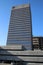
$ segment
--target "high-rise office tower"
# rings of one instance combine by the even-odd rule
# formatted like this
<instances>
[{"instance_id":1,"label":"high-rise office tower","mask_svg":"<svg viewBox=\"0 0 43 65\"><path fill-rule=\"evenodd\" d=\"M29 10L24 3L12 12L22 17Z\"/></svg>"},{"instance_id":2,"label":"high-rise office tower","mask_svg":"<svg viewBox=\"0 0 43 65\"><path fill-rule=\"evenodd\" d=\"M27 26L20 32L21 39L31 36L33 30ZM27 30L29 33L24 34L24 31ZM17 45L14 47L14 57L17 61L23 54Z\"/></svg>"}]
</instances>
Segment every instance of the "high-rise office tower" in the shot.
<instances>
[{"instance_id":1,"label":"high-rise office tower","mask_svg":"<svg viewBox=\"0 0 43 65\"><path fill-rule=\"evenodd\" d=\"M24 4L24 5L12 7L11 15L10 20L9 28L8 32L7 45L21 44L22 45L27 49L30 49L31 51L32 47L32 27L31 23L32 25L31 18L31 14L30 5L28 4Z\"/></svg>"}]
</instances>

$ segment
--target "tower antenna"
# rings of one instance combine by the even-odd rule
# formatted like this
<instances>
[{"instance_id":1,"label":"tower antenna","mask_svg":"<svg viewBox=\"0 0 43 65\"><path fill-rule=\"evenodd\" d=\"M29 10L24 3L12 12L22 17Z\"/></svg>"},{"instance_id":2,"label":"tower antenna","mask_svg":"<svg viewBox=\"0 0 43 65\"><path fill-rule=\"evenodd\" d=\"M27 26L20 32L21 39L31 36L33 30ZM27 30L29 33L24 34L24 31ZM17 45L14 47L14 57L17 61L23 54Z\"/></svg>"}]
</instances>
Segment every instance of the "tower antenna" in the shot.
<instances>
[{"instance_id":1,"label":"tower antenna","mask_svg":"<svg viewBox=\"0 0 43 65\"><path fill-rule=\"evenodd\" d=\"M30 0L29 1L29 6L30 4Z\"/></svg>"},{"instance_id":2,"label":"tower antenna","mask_svg":"<svg viewBox=\"0 0 43 65\"><path fill-rule=\"evenodd\" d=\"M28 0L29 5L30 4L30 0Z\"/></svg>"}]
</instances>

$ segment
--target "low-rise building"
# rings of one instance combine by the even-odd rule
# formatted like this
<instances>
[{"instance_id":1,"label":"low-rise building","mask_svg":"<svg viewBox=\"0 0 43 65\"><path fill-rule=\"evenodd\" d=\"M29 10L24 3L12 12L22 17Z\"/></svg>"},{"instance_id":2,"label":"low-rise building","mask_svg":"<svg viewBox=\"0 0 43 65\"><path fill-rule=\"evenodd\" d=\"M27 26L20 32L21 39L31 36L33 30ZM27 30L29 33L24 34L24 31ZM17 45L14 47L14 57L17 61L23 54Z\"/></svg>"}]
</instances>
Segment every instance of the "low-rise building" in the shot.
<instances>
[{"instance_id":1,"label":"low-rise building","mask_svg":"<svg viewBox=\"0 0 43 65\"><path fill-rule=\"evenodd\" d=\"M33 37L33 49L39 49L43 50L43 37Z\"/></svg>"}]
</instances>

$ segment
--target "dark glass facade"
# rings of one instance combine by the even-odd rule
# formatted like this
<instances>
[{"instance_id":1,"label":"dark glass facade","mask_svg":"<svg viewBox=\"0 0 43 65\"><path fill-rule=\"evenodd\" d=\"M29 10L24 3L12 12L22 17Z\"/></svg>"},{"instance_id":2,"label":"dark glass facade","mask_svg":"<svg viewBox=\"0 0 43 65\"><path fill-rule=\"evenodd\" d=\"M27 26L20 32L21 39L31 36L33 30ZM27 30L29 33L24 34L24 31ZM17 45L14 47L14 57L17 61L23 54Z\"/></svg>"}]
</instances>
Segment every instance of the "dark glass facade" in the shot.
<instances>
[{"instance_id":1,"label":"dark glass facade","mask_svg":"<svg viewBox=\"0 0 43 65\"><path fill-rule=\"evenodd\" d=\"M27 49L32 49L32 30L31 26L32 28L31 23L31 15L30 6L28 5L22 5L20 6L12 7L11 15L10 20L9 28L8 32L7 45L15 44L19 44L27 46Z\"/></svg>"}]
</instances>

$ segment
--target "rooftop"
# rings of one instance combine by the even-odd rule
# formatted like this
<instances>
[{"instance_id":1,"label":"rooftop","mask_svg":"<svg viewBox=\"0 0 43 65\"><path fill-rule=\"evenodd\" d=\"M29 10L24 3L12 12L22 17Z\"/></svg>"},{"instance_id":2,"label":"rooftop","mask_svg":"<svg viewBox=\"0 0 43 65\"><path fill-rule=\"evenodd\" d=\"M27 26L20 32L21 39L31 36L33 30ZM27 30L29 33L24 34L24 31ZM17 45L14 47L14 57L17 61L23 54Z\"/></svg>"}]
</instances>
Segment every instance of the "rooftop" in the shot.
<instances>
[{"instance_id":1,"label":"rooftop","mask_svg":"<svg viewBox=\"0 0 43 65\"><path fill-rule=\"evenodd\" d=\"M16 9L20 8L29 7L31 5L27 4L21 4L23 5L13 6L12 9Z\"/></svg>"}]
</instances>

